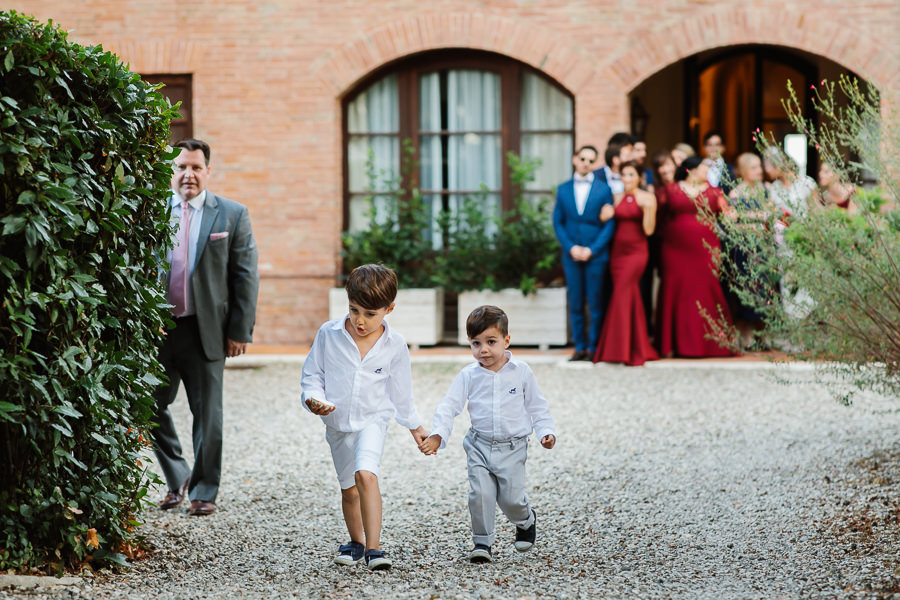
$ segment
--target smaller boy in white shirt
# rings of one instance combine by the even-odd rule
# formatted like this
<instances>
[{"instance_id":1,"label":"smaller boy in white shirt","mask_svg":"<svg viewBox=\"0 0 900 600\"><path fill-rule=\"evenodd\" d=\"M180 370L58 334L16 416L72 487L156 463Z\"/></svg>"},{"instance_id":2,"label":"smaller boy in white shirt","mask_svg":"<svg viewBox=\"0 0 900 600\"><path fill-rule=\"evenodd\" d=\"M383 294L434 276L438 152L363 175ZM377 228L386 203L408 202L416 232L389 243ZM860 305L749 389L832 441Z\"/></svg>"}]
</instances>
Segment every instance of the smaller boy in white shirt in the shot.
<instances>
[{"instance_id":1,"label":"smaller boy in white shirt","mask_svg":"<svg viewBox=\"0 0 900 600\"><path fill-rule=\"evenodd\" d=\"M393 310L397 289L397 276L391 269L382 265L369 264L357 267L350 273L346 286L349 303L349 314L342 318L327 322L318 331L302 370L302 400L309 411L322 417L341 491L343 515L351 540L340 547L333 563L350 566L364 559L369 570L383 570L391 568L391 561L380 548L382 517L382 502L378 480L387 427L392 419L410 430L417 444L427 436L413 402L409 350L402 336L390 328L384 318Z\"/></svg>"},{"instance_id":2,"label":"smaller boy in white shirt","mask_svg":"<svg viewBox=\"0 0 900 600\"><path fill-rule=\"evenodd\" d=\"M495 503L516 527L515 548L522 553L531 550L536 538L536 513L530 506L526 492L526 463L528 439L534 430L544 448L551 449L555 444L554 424L546 401L531 370L526 363L514 359L508 349L510 341L507 315L497 306L480 306L467 317L466 330L473 356L478 361L465 367L454 380L446 396L435 410L432 434L419 444L419 449L428 456L445 447L452 431L453 420L468 404L471 426L462 443L466 452L469 486L468 503L472 526L474 547L468 557L472 563L483 563L492 561L491 547L495 539Z\"/></svg>"}]
</instances>

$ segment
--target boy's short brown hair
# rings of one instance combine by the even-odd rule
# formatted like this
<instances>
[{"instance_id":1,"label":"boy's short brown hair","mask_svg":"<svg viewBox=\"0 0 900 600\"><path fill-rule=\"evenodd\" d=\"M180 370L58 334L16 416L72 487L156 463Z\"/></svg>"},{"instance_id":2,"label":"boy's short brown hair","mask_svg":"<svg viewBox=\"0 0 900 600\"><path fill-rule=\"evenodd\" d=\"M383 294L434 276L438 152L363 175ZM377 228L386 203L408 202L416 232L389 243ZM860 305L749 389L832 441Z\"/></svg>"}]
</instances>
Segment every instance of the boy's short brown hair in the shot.
<instances>
[{"instance_id":1,"label":"boy's short brown hair","mask_svg":"<svg viewBox=\"0 0 900 600\"><path fill-rule=\"evenodd\" d=\"M483 305L473 310L468 316L466 322L466 331L469 339L474 338L492 326L496 326L504 337L508 335L508 318L505 312L498 307L490 305Z\"/></svg>"},{"instance_id":2,"label":"boy's short brown hair","mask_svg":"<svg viewBox=\"0 0 900 600\"><path fill-rule=\"evenodd\" d=\"M345 286L349 301L365 309L376 310L390 306L396 298L398 286L398 278L393 270L381 264L365 264L352 269Z\"/></svg>"}]
</instances>

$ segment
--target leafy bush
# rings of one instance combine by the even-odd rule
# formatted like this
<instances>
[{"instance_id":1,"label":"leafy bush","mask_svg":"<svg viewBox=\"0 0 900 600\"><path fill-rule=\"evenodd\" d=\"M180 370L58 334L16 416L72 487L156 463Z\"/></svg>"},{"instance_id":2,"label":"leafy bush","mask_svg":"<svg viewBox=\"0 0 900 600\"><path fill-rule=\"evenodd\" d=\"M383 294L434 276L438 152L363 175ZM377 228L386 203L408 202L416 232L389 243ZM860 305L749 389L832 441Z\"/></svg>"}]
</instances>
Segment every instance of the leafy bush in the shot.
<instances>
[{"instance_id":1,"label":"leafy bush","mask_svg":"<svg viewBox=\"0 0 900 600\"><path fill-rule=\"evenodd\" d=\"M434 253L430 237L426 234L431 228L430 214L425 208L422 197L417 189L403 190L400 180L387 175L386 188L389 192L378 196L373 192L367 199L369 206L366 215L369 221L368 229L344 234L344 266L348 271L362 264L381 263L395 270L398 276L400 286L404 288L434 287ZM405 140L402 149L402 175L407 178L415 171L414 148L409 140ZM385 175L374 172L373 159L370 155L367 165L370 185L373 190L377 188L378 179Z\"/></svg>"},{"instance_id":2,"label":"leafy bush","mask_svg":"<svg viewBox=\"0 0 900 600\"><path fill-rule=\"evenodd\" d=\"M124 544L131 540L147 487L144 463L148 424L154 409L151 392L157 381L156 345L164 322L164 296L156 281L156 253L171 246L166 203L171 153L167 148L168 122L175 113L166 100L100 47L83 47L68 41L65 32L14 12L0 12L0 220L0 347L0 569L47 566L55 571L89 556L121 561Z\"/></svg>"},{"instance_id":3,"label":"leafy bush","mask_svg":"<svg viewBox=\"0 0 900 600\"><path fill-rule=\"evenodd\" d=\"M391 194L369 197L369 229L344 235L346 270L368 262L381 262L397 270L402 288L440 286L453 293L469 290L517 288L528 294L550 278L559 265L559 248L552 227L548 198L533 204L518 194L515 208L496 217L485 211L487 193L463 199L458 211L440 211L433 222L431 212L424 206L419 189L402 190L400 181L390 181L389 189L398 190ZM507 153L513 187L519 191L532 179L538 164L522 160L513 153ZM416 168L411 145L407 140L404 144L403 168L407 181ZM440 233L440 249L435 249L430 234L433 230ZM369 184L375 189L379 174L373 173L370 160Z\"/></svg>"},{"instance_id":4,"label":"leafy bush","mask_svg":"<svg viewBox=\"0 0 900 600\"><path fill-rule=\"evenodd\" d=\"M868 389L896 394L900 391L900 209L898 203L900 165L896 151L900 144L896 124L881 119L877 93L861 88L857 81L844 77L836 84L823 81L815 91L815 106L822 122L818 125L805 117L793 89L784 105L793 124L847 182L858 183L864 173L874 173L880 182L878 189L858 189L854 197L855 213L831 207L814 207L804 216L791 219L784 232L784 247L775 246L772 233L780 217L770 205L761 218L759 207L767 207L764 198L735 207L737 219L721 219L721 234L726 245L742 248L748 259L745 268L726 261L724 267L742 301L762 315L768 333L792 358L816 361L819 368L829 371L844 388L839 397L848 400L854 389ZM836 94L844 94L847 106L841 109ZM773 143L760 136L761 149Z\"/></svg>"}]
</instances>

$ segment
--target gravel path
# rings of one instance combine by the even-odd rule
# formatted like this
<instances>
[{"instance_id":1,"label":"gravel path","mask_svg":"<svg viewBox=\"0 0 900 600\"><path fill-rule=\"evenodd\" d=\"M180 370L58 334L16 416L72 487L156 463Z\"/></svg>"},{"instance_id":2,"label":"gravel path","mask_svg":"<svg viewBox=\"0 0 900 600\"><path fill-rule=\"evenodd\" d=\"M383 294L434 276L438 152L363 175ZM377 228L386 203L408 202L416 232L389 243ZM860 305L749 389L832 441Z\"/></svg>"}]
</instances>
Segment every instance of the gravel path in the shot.
<instances>
[{"instance_id":1,"label":"gravel path","mask_svg":"<svg viewBox=\"0 0 900 600\"><path fill-rule=\"evenodd\" d=\"M389 431L381 480L385 508L383 546L395 562L392 571L372 574L362 566L342 568L331 565L332 551L347 538L340 515L339 496L322 424L298 406L299 364L226 370L224 478L216 516L191 518L182 510L148 512L145 532L156 553L124 573L102 573L79 584L38 591L0 590L0 598L363 598L380 599L681 598L688 599L803 598L899 598L900 463L896 449L900 414L896 400L864 395L850 408L836 404L825 388L813 383L777 384L765 364L658 363L646 369L536 361L531 362L556 419L559 443L549 452L533 442L529 462L529 494L538 515L538 542L533 552L518 555L512 547L513 529L499 513L495 563L475 566L465 561L470 544L462 437L468 419L459 417L448 449L434 457L420 456L409 433L395 424ZM457 359L415 361L413 376L418 408L426 422L461 365ZM177 416L187 423L186 401L176 402Z\"/></svg>"}]
</instances>

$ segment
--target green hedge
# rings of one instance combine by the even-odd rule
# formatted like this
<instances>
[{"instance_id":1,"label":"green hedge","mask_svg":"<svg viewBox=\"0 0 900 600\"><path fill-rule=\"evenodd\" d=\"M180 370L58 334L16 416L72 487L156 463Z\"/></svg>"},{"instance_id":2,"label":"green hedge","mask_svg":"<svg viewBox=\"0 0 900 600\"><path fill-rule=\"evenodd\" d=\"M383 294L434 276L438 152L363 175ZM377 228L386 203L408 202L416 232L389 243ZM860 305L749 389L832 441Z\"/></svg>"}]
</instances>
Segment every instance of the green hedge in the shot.
<instances>
[{"instance_id":1,"label":"green hedge","mask_svg":"<svg viewBox=\"0 0 900 600\"><path fill-rule=\"evenodd\" d=\"M121 542L130 540L146 493L147 428L153 407L151 392L159 372L154 350L165 318L164 297L155 279L157 253L171 246L166 203L171 153L167 146L169 121L175 113L167 101L107 51L71 43L60 29L5 10L0 15L0 291L0 569L47 566L58 569L88 556L122 561Z\"/></svg>"}]
</instances>

